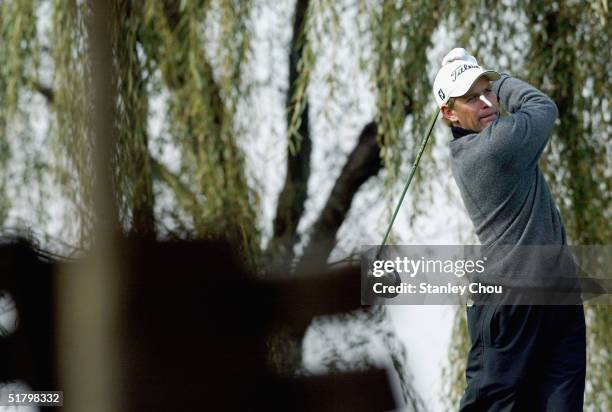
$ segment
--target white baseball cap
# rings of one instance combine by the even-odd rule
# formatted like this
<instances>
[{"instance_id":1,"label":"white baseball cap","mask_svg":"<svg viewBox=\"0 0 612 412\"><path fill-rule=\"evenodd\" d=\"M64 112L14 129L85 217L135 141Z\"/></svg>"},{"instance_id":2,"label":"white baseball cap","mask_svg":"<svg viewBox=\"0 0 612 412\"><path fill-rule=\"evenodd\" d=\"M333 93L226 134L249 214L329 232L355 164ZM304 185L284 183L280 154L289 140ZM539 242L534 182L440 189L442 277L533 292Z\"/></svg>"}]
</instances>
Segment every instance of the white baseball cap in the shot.
<instances>
[{"instance_id":1,"label":"white baseball cap","mask_svg":"<svg viewBox=\"0 0 612 412\"><path fill-rule=\"evenodd\" d=\"M492 81L500 79L500 75L497 71L483 69L478 63L476 59L472 56L463 48L455 48L448 53L444 58L442 62L442 66L435 78L433 88L433 92L439 107L447 103L451 97L460 97L467 93L475 81L482 76Z\"/></svg>"}]
</instances>

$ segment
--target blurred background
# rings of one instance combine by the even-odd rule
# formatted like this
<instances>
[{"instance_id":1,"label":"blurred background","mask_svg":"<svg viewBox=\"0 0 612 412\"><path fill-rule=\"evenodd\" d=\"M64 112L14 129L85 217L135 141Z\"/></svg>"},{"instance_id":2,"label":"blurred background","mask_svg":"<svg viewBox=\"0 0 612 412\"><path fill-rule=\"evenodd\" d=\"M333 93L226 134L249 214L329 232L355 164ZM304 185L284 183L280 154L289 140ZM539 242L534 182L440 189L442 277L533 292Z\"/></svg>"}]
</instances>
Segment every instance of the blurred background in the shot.
<instances>
[{"instance_id":1,"label":"blurred background","mask_svg":"<svg viewBox=\"0 0 612 412\"><path fill-rule=\"evenodd\" d=\"M484 66L526 80L552 97L559 109L559 120L541 163L563 217L571 245L611 244L612 238L612 148L610 114L610 42L612 34L607 0L575 1L318 0L68 1L0 1L0 226L5 237L25 236L54 260L83 260L88 275L75 283L74 267L62 268L54 309L63 326L57 328L57 363L80 341L101 345L99 360L81 368L58 371L65 393L87 368L109 378L118 371L102 366L118 364L112 341L126 269L118 255L135 239L162 242L225 239L244 270L261 283L312 277L328 271L331 263L357 258L362 246L380 243L435 107L430 86L443 57L452 47L465 47ZM267 368L282 377L304 377L387 367L400 411L455 411L465 385L464 370L468 342L464 307L395 306L361 309L313 318L306 327L276 323L265 337ZM447 163L450 132L439 122L396 222L389 244L477 244ZM612 410L612 319L610 306L587 306L588 361L585 411ZM19 322L12 296L5 289L0 306L1 333L8 336ZM249 311L229 293L223 306ZM245 327L237 318L228 321L237 329ZM90 395L97 400L112 390ZM107 378L99 387L113 388Z\"/></svg>"}]
</instances>

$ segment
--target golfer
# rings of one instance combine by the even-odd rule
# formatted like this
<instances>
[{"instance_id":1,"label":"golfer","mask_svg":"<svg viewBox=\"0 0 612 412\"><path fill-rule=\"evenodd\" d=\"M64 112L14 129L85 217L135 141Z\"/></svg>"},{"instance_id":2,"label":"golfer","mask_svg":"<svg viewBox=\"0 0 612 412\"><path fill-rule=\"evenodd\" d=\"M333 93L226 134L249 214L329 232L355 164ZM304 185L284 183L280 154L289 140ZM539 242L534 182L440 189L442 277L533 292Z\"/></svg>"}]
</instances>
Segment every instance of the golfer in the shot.
<instances>
[{"instance_id":1,"label":"golfer","mask_svg":"<svg viewBox=\"0 0 612 412\"><path fill-rule=\"evenodd\" d=\"M452 172L481 245L566 245L565 227L543 174L538 166L538 161L549 139L558 114L555 103L542 92L521 80L480 67L475 58L461 48L456 48L446 55L434 82L433 91L445 122L450 128L453 138L449 145ZM569 306L503 305L475 305L467 308L468 327L471 343L466 369L467 387L460 403L460 411L582 411L585 380L586 348L584 311L581 304ZM500 104L508 111L508 115L500 116Z\"/></svg>"}]
</instances>

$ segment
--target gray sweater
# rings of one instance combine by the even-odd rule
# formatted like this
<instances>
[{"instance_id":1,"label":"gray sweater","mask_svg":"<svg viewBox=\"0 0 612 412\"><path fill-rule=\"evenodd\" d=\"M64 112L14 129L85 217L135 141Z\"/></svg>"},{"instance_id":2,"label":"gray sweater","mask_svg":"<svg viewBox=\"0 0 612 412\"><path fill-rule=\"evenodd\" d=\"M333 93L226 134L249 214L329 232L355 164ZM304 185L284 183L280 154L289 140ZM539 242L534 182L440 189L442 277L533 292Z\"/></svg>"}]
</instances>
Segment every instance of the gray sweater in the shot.
<instances>
[{"instance_id":1,"label":"gray sweater","mask_svg":"<svg viewBox=\"0 0 612 412\"><path fill-rule=\"evenodd\" d=\"M501 79L491 84L499 102L512 114L497 119L488 127L478 134L474 133L452 140L450 144L452 172L479 239L483 245L501 244L518 245L565 245L565 232L559 212L552 198L548 186L538 165L538 161L549 138L558 113L555 103L540 91L524 82L503 74Z\"/></svg>"},{"instance_id":2,"label":"gray sweater","mask_svg":"<svg viewBox=\"0 0 612 412\"><path fill-rule=\"evenodd\" d=\"M565 231L559 211L555 204L538 162L551 134L558 112L555 103L539 90L520 80L502 74L501 79L491 84L499 102L511 113L507 116L501 116L480 133L471 132L450 141L451 163L452 173L459 188L464 204L473 223L480 242L490 248L504 249L504 255L514 246L537 245L566 245ZM516 266L523 258L518 251L512 260ZM519 272L531 265L525 262Z\"/></svg>"}]
</instances>

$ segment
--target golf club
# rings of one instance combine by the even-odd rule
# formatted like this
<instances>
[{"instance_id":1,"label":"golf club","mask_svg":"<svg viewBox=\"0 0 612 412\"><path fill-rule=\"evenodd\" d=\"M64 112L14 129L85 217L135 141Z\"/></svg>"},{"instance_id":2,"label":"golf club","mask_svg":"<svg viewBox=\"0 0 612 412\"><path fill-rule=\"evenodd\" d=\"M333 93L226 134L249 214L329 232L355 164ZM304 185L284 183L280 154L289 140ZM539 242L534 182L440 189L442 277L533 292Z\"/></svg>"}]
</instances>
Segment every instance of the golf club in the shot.
<instances>
[{"instance_id":1,"label":"golf club","mask_svg":"<svg viewBox=\"0 0 612 412\"><path fill-rule=\"evenodd\" d=\"M429 129L426 135L423 139L416 157L414 161L407 181L405 185L401 196L398 202L385 234L376 254L375 259L379 258L383 247L386 243L395 220L411 182L414 176L419 163L434 127L441 109L437 109L433 117Z\"/></svg>"},{"instance_id":2,"label":"golf club","mask_svg":"<svg viewBox=\"0 0 612 412\"><path fill-rule=\"evenodd\" d=\"M407 181L405 185L401 196L397 204L392 217L382 241L376 252L374 260L379 260L383 247L386 243L395 220L411 182L414 176L419 163L434 127L441 109L437 109L432 119L428 132L421 142L419 150L413 164ZM343 259L332 263L328 266L333 266L347 261L347 259Z\"/></svg>"}]
</instances>

